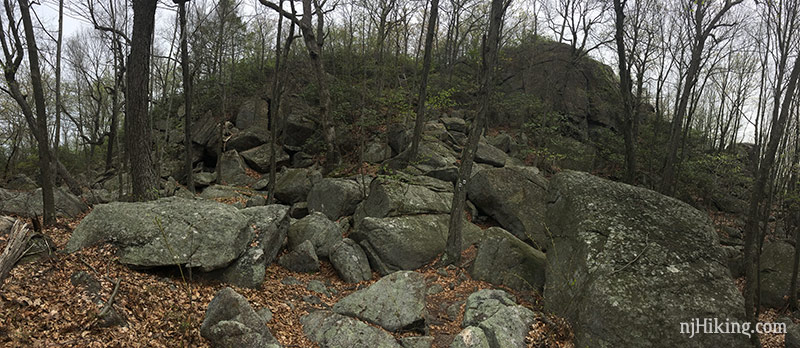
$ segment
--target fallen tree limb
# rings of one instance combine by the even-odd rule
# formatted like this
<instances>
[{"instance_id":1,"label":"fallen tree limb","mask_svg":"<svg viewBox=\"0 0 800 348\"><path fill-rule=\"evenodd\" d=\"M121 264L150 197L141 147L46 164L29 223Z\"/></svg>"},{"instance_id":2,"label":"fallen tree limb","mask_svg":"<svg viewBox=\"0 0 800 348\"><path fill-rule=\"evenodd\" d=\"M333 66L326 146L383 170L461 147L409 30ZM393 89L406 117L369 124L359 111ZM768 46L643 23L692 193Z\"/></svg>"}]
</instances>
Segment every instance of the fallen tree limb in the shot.
<instances>
[{"instance_id":1,"label":"fallen tree limb","mask_svg":"<svg viewBox=\"0 0 800 348\"><path fill-rule=\"evenodd\" d=\"M15 222L9 234L9 238L8 243L2 254L0 254L0 288L8 276L13 268L22 256L26 250L26 247L30 236L29 235L27 225L18 219Z\"/></svg>"}]
</instances>

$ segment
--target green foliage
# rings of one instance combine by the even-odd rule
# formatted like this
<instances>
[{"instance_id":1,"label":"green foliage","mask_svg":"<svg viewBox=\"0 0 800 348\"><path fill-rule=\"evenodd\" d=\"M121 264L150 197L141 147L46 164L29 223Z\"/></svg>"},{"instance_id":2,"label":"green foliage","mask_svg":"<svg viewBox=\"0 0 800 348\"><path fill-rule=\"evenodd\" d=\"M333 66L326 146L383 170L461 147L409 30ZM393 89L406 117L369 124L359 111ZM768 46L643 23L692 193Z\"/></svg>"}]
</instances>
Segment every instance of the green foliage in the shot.
<instances>
[{"instance_id":1,"label":"green foliage","mask_svg":"<svg viewBox=\"0 0 800 348\"><path fill-rule=\"evenodd\" d=\"M455 87L447 89L441 90L434 93L430 93L426 101L426 105L430 108L434 109L440 112L443 112L452 108L458 105L453 99L453 96L456 92L456 88Z\"/></svg>"},{"instance_id":2,"label":"green foliage","mask_svg":"<svg viewBox=\"0 0 800 348\"><path fill-rule=\"evenodd\" d=\"M748 184L752 179L745 175L742 169L742 164L739 158L732 154L726 153L702 153L691 156L684 161L682 166L679 189L680 196L685 197L694 197L707 201L716 195L721 194L729 194L733 193L735 187L742 187Z\"/></svg>"}]
</instances>

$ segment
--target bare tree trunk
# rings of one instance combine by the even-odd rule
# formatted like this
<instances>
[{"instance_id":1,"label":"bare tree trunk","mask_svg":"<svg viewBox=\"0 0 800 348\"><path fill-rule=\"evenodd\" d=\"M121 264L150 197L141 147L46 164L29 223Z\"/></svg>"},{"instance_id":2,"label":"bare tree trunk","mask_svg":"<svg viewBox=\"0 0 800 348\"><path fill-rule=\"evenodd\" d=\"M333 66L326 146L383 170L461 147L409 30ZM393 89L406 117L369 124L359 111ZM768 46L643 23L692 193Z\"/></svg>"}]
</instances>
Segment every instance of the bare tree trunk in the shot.
<instances>
[{"instance_id":1,"label":"bare tree trunk","mask_svg":"<svg viewBox=\"0 0 800 348\"><path fill-rule=\"evenodd\" d=\"M281 48L283 17L279 14L276 38L275 55L275 64L273 76L273 88L269 108L269 125L271 137L270 142L270 154L271 152L268 191L268 204L273 204L275 201L274 195L275 191L277 165L276 160L277 134L277 115L280 104L281 85L280 80L281 52ZM283 7L283 0L279 0L279 7Z\"/></svg>"},{"instance_id":2,"label":"bare tree trunk","mask_svg":"<svg viewBox=\"0 0 800 348\"><path fill-rule=\"evenodd\" d=\"M478 145L481 132L489 109L494 80L494 71L498 54L501 28L505 11L510 4L512 0L491 0L490 22L487 36L483 46L483 62L481 72L479 98L479 110L471 127L466 147L462 151L461 161L458 179L456 183L450 215L448 236L444 258L442 262L446 264L460 262L462 247L462 232L464 217L464 209L466 197L466 190L472 171L473 161Z\"/></svg>"},{"instance_id":3,"label":"bare tree trunk","mask_svg":"<svg viewBox=\"0 0 800 348\"><path fill-rule=\"evenodd\" d=\"M428 77L430 70L432 57L433 43L436 33L436 27L438 18L439 6L439 0L431 0L431 5L430 16L428 20L428 25L425 42L425 51L423 59L422 73L420 77L420 85L418 95L418 100L415 125L411 146L405 158L401 160L404 167L409 162L415 160L417 156L423 128L425 121Z\"/></svg>"},{"instance_id":4,"label":"bare tree trunk","mask_svg":"<svg viewBox=\"0 0 800 348\"><path fill-rule=\"evenodd\" d=\"M46 103L45 99L38 54L38 50L30 12L30 6L27 0L19 0L21 16L25 33L30 68L31 84L33 90L36 113L35 128L34 135L37 140L38 146L39 162L43 201L43 222L46 227L55 224L55 211L53 187L54 184L51 167L51 155L49 143L49 137L47 129L47 120Z\"/></svg>"},{"instance_id":5,"label":"bare tree trunk","mask_svg":"<svg viewBox=\"0 0 800 348\"><path fill-rule=\"evenodd\" d=\"M188 0L182 1L178 0L179 9L181 40L181 64L184 95L184 129L185 165L186 184L191 193L195 193L195 188L193 176L193 160L191 134L192 120L192 78L189 65L188 48L188 33L186 29L187 20L186 15L186 4Z\"/></svg>"},{"instance_id":6,"label":"bare tree trunk","mask_svg":"<svg viewBox=\"0 0 800 348\"><path fill-rule=\"evenodd\" d=\"M59 0L58 30L56 46L55 87L56 96L55 97L55 125L53 147L54 152L52 157L57 160L60 143L61 119L61 65L63 34L63 0Z\"/></svg>"},{"instance_id":7,"label":"bare tree trunk","mask_svg":"<svg viewBox=\"0 0 800 348\"><path fill-rule=\"evenodd\" d=\"M156 198L157 182L153 165L152 140L148 109L150 52L154 27L154 19L157 1L153 0L133 0L134 20L130 54L128 62L127 86L128 90L125 124L126 151L129 159L132 185L132 199L137 200L148 200Z\"/></svg>"},{"instance_id":8,"label":"bare tree trunk","mask_svg":"<svg viewBox=\"0 0 800 348\"><path fill-rule=\"evenodd\" d=\"M613 0L616 17L615 20L615 38L617 49L619 73L620 75L620 91L623 102L624 113L620 123L623 131L625 147L625 183L634 184L636 171L635 152L635 140L633 134L633 104L631 96L632 83L631 74L627 61L624 35L625 33L625 16L624 11L626 0Z\"/></svg>"},{"instance_id":9,"label":"bare tree trunk","mask_svg":"<svg viewBox=\"0 0 800 348\"><path fill-rule=\"evenodd\" d=\"M758 276L759 272L757 262L760 253L759 232L759 223L765 220L767 209L763 206L767 197L767 186L769 182L779 144L783 135L800 74L800 59L795 59L778 118L774 118L767 145L759 168L756 175L755 183L752 190L745 228L745 247L746 283L744 295L747 320L753 323L756 319L757 301ZM754 339L758 340L757 335L753 335Z\"/></svg>"}]
</instances>

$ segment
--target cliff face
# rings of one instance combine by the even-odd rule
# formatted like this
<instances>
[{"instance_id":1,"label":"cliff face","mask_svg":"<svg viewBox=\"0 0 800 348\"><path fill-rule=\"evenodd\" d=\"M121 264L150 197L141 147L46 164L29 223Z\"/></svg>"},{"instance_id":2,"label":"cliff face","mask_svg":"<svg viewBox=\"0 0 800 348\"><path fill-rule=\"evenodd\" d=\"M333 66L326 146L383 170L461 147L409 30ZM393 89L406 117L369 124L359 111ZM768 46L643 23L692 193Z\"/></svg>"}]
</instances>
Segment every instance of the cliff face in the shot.
<instances>
[{"instance_id":1,"label":"cliff face","mask_svg":"<svg viewBox=\"0 0 800 348\"><path fill-rule=\"evenodd\" d=\"M592 130L597 127L616 129L616 119L622 111L622 104L616 75L610 67L585 56L575 57L570 46L541 39L511 47L504 51L501 67L499 91L507 96L521 93L539 99L543 108L562 116L569 124L569 136L582 140L590 139ZM527 121L499 113L490 121L492 126L504 125L518 126Z\"/></svg>"}]
</instances>

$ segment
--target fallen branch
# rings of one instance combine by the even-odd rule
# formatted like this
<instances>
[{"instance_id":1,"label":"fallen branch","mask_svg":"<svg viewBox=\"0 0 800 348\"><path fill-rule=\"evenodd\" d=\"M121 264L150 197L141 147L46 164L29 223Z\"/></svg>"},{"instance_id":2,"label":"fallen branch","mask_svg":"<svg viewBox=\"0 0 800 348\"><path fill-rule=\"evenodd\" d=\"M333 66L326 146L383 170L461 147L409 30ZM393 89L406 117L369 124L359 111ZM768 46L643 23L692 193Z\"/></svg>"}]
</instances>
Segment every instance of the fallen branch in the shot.
<instances>
[{"instance_id":1,"label":"fallen branch","mask_svg":"<svg viewBox=\"0 0 800 348\"><path fill-rule=\"evenodd\" d=\"M14 224L9 234L9 240L2 254L0 254L0 287L2 287L3 282L8 276L13 268L25 252L29 237L27 225L18 219Z\"/></svg>"},{"instance_id":2,"label":"fallen branch","mask_svg":"<svg viewBox=\"0 0 800 348\"><path fill-rule=\"evenodd\" d=\"M106 303L104 307L101 311L98 316L102 319L113 306L113 303L116 296L118 292L121 280L117 279L114 283L114 287L111 295Z\"/></svg>"}]
</instances>

